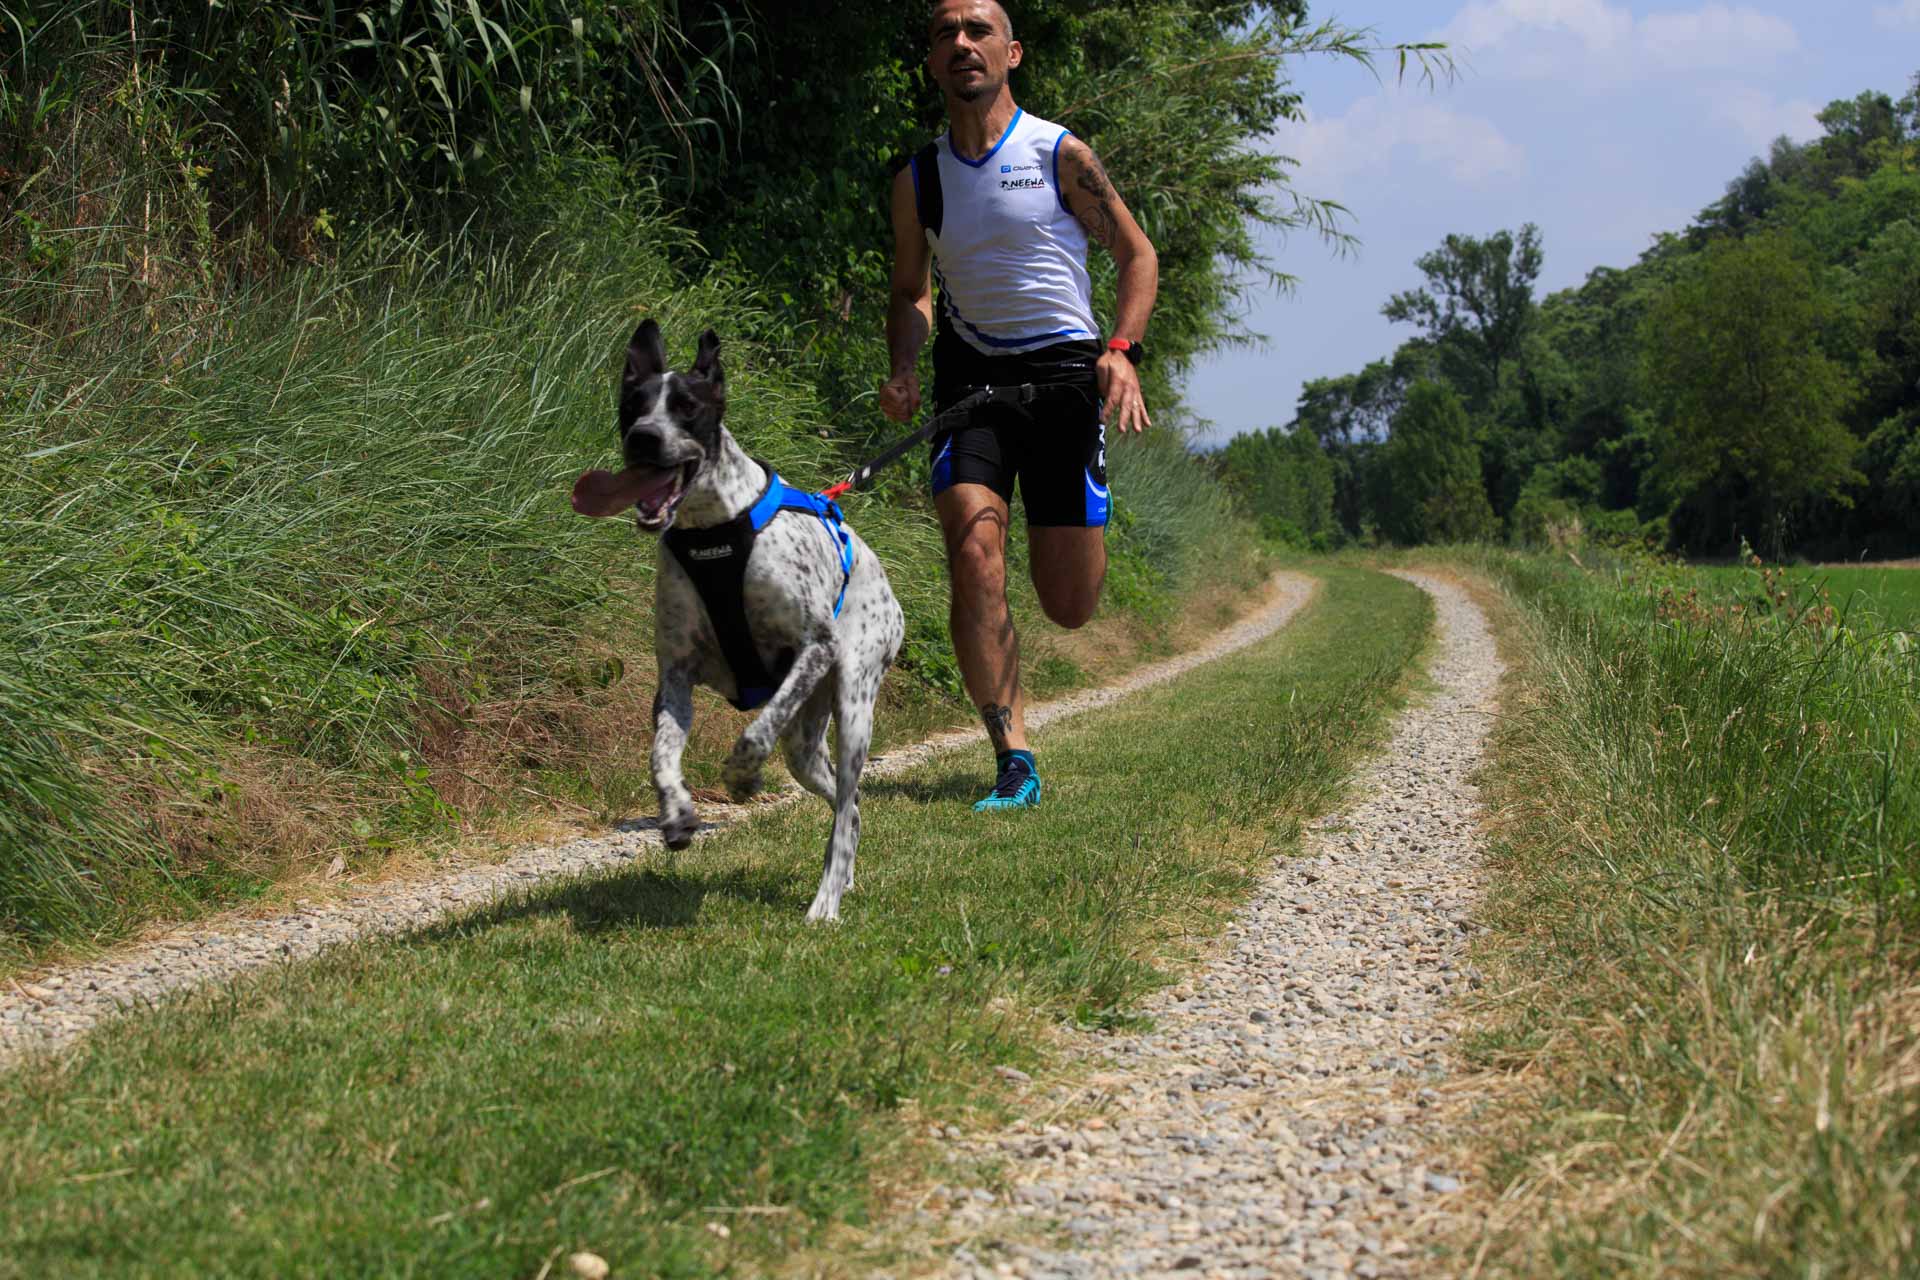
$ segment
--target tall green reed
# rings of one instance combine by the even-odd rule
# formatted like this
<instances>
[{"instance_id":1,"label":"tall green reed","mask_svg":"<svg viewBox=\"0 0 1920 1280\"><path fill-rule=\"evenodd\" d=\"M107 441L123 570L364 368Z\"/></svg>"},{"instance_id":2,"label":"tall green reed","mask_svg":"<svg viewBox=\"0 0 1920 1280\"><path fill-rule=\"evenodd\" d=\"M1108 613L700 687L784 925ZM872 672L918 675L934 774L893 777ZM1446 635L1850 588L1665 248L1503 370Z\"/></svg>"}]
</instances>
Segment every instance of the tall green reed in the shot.
<instances>
[{"instance_id":1,"label":"tall green reed","mask_svg":"<svg viewBox=\"0 0 1920 1280\"><path fill-rule=\"evenodd\" d=\"M509 0L484 6L455 0L298 5L272 0L236 6L137 0L122 3L27 0L0 12L0 168L31 186L49 137L111 95L127 112L158 114L189 170L206 181L226 233L257 223L291 247L319 220L321 235L337 225L400 214L438 223L502 199L508 186L561 157L602 153L661 174L692 169L704 152L724 151L744 120L726 73L735 51L752 46L746 25L718 17L690 30L673 0L635 4L596 0Z\"/></svg>"},{"instance_id":2,"label":"tall green reed","mask_svg":"<svg viewBox=\"0 0 1920 1280\"><path fill-rule=\"evenodd\" d=\"M1779 895L1818 915L1866 903L1920 924L1920 760L1906 747L1920 730L1920 654L1905 634L1879 626L1869 614L1832 619L1812 597L1769 605L1750 594L1719 593L1704 579L1651 560L1621 562L1604 575L1581 575L1540 560L1501 558L1500 568L1553 629L1557 644L1585 654L1588 661L1565 669L1570 707L1581 707L1581 736L1594 744L1592 781L1626 804L1659 804L1666 814L1659 829L1686 831L1714 852L1710 862L1752 889Z\"/></svg>"}]
</instances>

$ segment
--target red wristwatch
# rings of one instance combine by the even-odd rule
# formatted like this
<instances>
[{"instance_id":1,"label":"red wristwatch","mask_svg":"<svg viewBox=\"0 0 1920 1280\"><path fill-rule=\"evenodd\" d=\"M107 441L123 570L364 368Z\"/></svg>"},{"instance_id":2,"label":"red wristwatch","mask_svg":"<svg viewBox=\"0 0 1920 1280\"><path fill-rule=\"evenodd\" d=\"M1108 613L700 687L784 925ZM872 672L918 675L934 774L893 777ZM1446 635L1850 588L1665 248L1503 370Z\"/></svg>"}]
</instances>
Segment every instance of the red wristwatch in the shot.
<instances>
[{"instance_id":1,"label":"red wristwatch","mask_svg":"<svg viewBox=\"0 0 1920 1280\"><path fill-rule=\"evenodd\" d=\"M1145 350L1143 344L1122 338L1112 338L1106 344L1107 350L1122 352L1131 363L1136 366L1140 365L1145 357Z\"/></svg>"}]
</instances>

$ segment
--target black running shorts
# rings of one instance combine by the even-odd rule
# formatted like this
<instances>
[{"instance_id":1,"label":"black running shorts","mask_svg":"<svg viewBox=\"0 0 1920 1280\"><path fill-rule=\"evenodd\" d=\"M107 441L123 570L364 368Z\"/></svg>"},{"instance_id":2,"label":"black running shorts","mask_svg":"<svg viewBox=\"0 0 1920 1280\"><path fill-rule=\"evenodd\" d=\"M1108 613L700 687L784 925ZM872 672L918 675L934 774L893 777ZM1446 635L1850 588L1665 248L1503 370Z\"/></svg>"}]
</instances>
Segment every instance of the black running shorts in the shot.
<instances>
[{"instance_id":1,"label":"black running shorts","mask_svg":"<svg viewBox=\"0 0 1920 1280\"><path fill-rule=\"evenodd\" d=\"M983 484L1011 504L1017 482L1030 526L1103 527L1109 520L1110 502L1105 463L1105 438L1094 366L1102 350L1092 341L1063 342L1023 355L984 357L955 341L935 345L935 412L983 386L1005 387L1030 384L1048 389L1027 406L987 403L973 410L966 424L932 439L932 492L937 495L956 484Z\"/></svg>"}]
</instances>

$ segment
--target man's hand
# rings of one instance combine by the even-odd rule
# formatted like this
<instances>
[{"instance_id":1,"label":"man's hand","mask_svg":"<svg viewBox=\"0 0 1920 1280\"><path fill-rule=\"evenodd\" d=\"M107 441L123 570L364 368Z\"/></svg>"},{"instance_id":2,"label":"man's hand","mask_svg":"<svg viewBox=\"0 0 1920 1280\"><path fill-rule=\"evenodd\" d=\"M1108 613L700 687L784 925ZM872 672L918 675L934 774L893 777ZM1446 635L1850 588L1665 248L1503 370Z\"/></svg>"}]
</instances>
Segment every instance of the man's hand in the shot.
<instances>
[{"instance_id":1,"label":"man's hand","mask_svg":"<svg viewBox=\"0 0 1920 1280\"><path fill-rule=\"evenodd\" d=\"M910 370L894 377L882 385L879 392L879 405L886 417L898 423L908 423L919 409L922 399L917 371Z\"/></svg>"},{"instance_id":2,"label":"man's hand","mask_svg":"<svg viewBox=\"0 0 1920 1280\"><path fill-rule=\"evenodd\" d=\"M1061 140L1058 153L1059 178L1064 202L1092 239L1112 253L1119 273L1115 298L1115 313L1108 334L1128 335L1136 341L1145 334L1158 287L1158 259L1155 249L1109 181L1097 157L1085 143L1069 135ZM1123 353L1108 350L1097 364L1098 389L1104 401L1103 420L1123 434L1142 431L1151 425L1135 368Z\"/></svg>"},{"instance_id":3,"label":"man's hand","mask_svg":"<svg viewBox=\"0 0 1920 1280\"><path fill-rule=\"evenodd\" d=\"M1103 401L1103 421L1123 435L1130 431L1141 432L1152 425L1134 365L1123 352L1109 351L1099 359L1096 368L1099 392Z\"/></svg>"}]
</instances>

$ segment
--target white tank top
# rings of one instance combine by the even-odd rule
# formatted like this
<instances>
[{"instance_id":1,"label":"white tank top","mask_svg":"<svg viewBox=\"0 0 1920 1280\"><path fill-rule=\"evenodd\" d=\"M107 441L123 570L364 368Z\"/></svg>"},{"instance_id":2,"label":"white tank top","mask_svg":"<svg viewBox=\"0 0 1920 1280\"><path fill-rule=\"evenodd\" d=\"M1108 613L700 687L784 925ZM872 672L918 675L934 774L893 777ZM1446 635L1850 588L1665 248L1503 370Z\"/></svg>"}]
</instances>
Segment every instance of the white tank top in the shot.
<instances>
[{"instance_id":1,"label":"white tank top","mask_svg":"<svg viewBox=\"0 0 1920 1280\"><path fill-rule=\"evenodd\" d=\"M1059 147L1070 131L1017 110L1005 133L982 160L969 160L954 154L949 132L934 147L943 205L938 230L927 228L944 319L964 342L986 355L1022 353L1057 342L1097 337L1087 265L1088 235L1066 206L1059 179Z\"/></svg>"}]
</instances>

